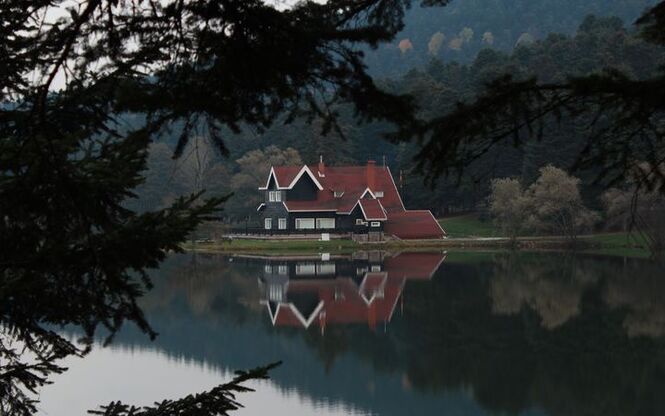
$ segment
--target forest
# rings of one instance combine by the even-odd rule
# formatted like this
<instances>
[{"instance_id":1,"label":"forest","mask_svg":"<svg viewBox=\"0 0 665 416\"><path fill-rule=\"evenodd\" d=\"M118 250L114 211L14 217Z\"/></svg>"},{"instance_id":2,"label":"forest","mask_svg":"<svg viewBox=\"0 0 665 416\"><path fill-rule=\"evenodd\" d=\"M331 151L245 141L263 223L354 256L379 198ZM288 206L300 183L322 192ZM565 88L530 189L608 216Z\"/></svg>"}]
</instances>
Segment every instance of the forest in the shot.
<instances>
[{"instance_id":1,"label":"forest","mask_svg":"<svg viewBox=\"0 0 665 416\"><path fill-rule=\"evenodd\" d=\"M574 0L472 0L468 1L454 1L443 8L431 8L413 7L406 12L406 26L397 35L394 41L368 53L366 60L373 74L379 77L397 77L414 68L425 66L433 57L447 63L454 61L471 64L482 49L490 48L509 53L517 46L544 38L553 33L574 35L583 19L588 15L620 18L628 25L635 21L644 10L656 3L651 0L590 0L582 2Z\"/></svg>"},{"instance_id":2,"label":"forest","mask_svg":"<svg viewBox=\"0 0 665 416\"><path fill-rule=\"evenodd\" d=\"M552 165L580 178L581 193L586 206L599 211L603 210L602 194L608 184L595 181L597 170L572 170L586 140L586 129L574 120L547 120L550 126L541 137L534 137L522 146L503 145L496 147L463 170L441 178L432 185L426 184L423 176L414 169L414 158L420 145L416 142L391 143L383 138L391 126L386 123L354 124L351 108L339 106L341 130L322 135L323 121L298 121L288 124L277 123L266 131L259 132L247 126L238 134L228 133L233 146L228 157L219 156L204 137L198 137L189 144L182 158L175 160L171 157L175 138L158 141L151 145L146 182L138 188L139 199L131 202L133 208L149 210L168 206L177 196L205 189L213 195L234 194L224 205L223 222L233 224L254 220L252 215L261 197L256 189L266 178L271 165L316 163L321 155L327 165L365 164L369 159L389 165L408 208L431 209L438 217L463 212L487 212L492 178L518 178L526 187L535 181L541 168ZM395 94L408 93L416 98L421 117L426 118L450 111L457 103L471 100L493 79L507 73L520 80L536 76L543 82L555 82L571 76L592 74L608 68L617 68L638 79L652 77L665 62L665 48L647 42L619 18L587 16L573 35L551 34L543 39L522 43L509 53L486 46L469 65L456 62L445 63L433 57L424 67L416 67L399 78L383 79L379 85Z\"/></svg>"}]
</instances>

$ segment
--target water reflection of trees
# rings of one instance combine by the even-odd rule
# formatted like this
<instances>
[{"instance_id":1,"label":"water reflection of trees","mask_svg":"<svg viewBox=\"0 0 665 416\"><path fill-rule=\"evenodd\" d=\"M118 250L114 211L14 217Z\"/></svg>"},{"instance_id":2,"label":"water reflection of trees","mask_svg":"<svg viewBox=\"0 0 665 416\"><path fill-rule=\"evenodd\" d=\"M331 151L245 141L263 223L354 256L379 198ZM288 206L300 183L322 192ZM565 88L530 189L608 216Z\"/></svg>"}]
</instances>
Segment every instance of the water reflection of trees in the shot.
<instances>
[{"instance_id":1,"label":"water reflection of trees","mask_svg":"<svg viewBox=\"0 0 665 416\"><path fill-rule=\"evenodd\" d=\"M155 289L144 299L143 306L149 310L168 310L177 299L184 296L189 308L197 316L209 319L217 319L223 314L230 317L239 322L246 320L250 312L260 310L259 295L256 290L256 277L251 275L252 266L246 263L237 268L225 257L218 255L193 253L186 256L178 256L165 263L156 282Z\"/></svg>"},{"instance_id":2,"label":"water reflection of trees","mask_svg":"<svg viewBox=\"0 0 665 416\"><path fill-rule=\"evenodd\" d=\"M365 325L330 326L323 335L318 329L273 328L264 312L249 304L258 296L256 279L261 267L253 264L232 265L222 259L198 259L197 272L183 273L190 265L182 263L157 284L157 296L175 301L184 288L189 307L199 319L217 319L221 316L232 316L235 322L260 321L264 339L280 338L286 350L294 347L295 340L302 339L331 379L314 381L312 374L318 373L315 363L299 363L290 370L288 362L275 379L278 383L314 396L342 397L351 402L362 400L352 393L349 381L358 378L359 369L349 368L344 376L332 370L342 362L341 357L353 355L372 367L377 377L391 375L401 379L403 388L427 392L468 391L482 406L491 411L511 414L533 408L541 408L551 415L589 414L665 414L665 400L660 393L665 387L665 344L663 338L663 306L657 301L665 283L658 279L663 267L650 262L558 254L495 254L488 261L470 262L446 261L432 281L414 282L404 287L404 310L397 313L389 326L371 331ZM221 346L212 345L205 349L213 354L222 350ZM358 403L371 408L376 405L369 403Z\"/></svg>"},{"instance_id":3,"label":"water reflection of trees","mask_svg":"<svg viewBox=\"0 0 665 416\"><path fill-rule=\"evenodd\" d=\"M665 294L665 283L663 267L656 264L651 264L647 266L637 267L633 265L627 265L624 272L610 281L604 289L603 296L608 305L614 308L627 310L623 325L629 336L640 336L661 337L665 336L665 304L662 299Z\"/></svg>"},{"instance_id":4,"label":"water reflection of trees","mask_svg":"<svg viewBox=\"0 0 665 416\"><path fill-rule=\"evenodd\" d=\"M490 282L490 296L492 300L492 311L498 314L515 315L524 307L532 308L540 317L544 326L549 329L556 328L580 313L580 304L583 293L598 282L599 276L593 266L578 260L573 253L559 253L546 256L526 256L512 252L494 256L494 275Z\"/></svg>"},{"instance_id":5,"label":"water reflection of trees","mask_svg":"<svg viewBox=\"0 0 665 416\"><path fill-rule=\"evenodd\" d=\"M665 290L665 281L660 276L663 272L663 265L659 263L640 261L625 261L616 259L600 261L596 259L571 253L558 253L545 256L521 255L514 253L506 253L494 256L494 268L493 277L490 283L490 294L493 304L493 312L499 314L514 315L527 306L538 314L544 327L551 329L558 327L579 314L583 296L600 286L602 291L602 298L609 308L626 310L626 317L623 324L628 335L633 336L641 335L658 337L665 335L665 305L661 300Z\"/></svg>"},{"instance_id":6,"label":"water reflection of trees","mask_svg":"<svg viewBox=\"0 0 665 416\"><path fill-rule=\"evenodd\" d=\"M426 391L469 389L480 403L492 411L514 413L536 407L555 415L586 414L662 414L665 404L659 392L665 387L665 349L661 338L632 338L628 335L662 335L662 308L657 301L664 283L657 279L659 266L643 262L626 262L559 254L546 255L496 255L491 264L445 264L438 278L426 284L408 286L405 290L405 317L399 324L392 323L389 337L378 339L357 334L351 349L380 370L403 371L412 387ZM332 345L314 333L307 333L314 348Z\"/></svg>"},{"instance_id":7,"label":"water reflection of trees","mask_svg":"<svg viewBox=\"0 0 665 416\"><path fill-rule=\"evenodd\" d=\"M659 393L665 386L664 344L660 338L629 338L625 327L631 316L643 325L642 317L653 323L652 317L641 312L640 287L650 287L649 278L633 286L629 281L657 275L651 265L644 263L624 263L603 259L558 255L499 255L493 260L491 277L484 266L461 266L434 281L426 290L412 291L407 313L414 322L422 322L422 326L409 325L407 331L415 347L410 351L409 374L414 385L422 389L450 388L470 385L476 398L489 409L512 413L532 407L540 407L552 414L662 414L665 404ZM618 296L625 301L618 309L607 293L635 293L631 296ZM622 292L621 284L634 287L633 291Z\"/></svg>"}]
</instances>

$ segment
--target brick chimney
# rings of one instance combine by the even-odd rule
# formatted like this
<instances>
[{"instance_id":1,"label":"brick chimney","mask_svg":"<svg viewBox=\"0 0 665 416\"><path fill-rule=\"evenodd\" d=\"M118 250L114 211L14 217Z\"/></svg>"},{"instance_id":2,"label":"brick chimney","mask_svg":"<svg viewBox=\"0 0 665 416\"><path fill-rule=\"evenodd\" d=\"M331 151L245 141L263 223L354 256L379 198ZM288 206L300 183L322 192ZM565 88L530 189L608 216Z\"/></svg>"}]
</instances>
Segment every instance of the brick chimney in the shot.
<instances>
[{"instance_id":1,"label":"brick chimney","mask_svg":"<svg viewBox=\"0 0 665 416\"><path fill-rule=\"evenodd\" d=\"M367 164L366 173L367 185L369 189L370 189L373 193L376 187L375 182L375 161L373 160L368 160Z\"/></svg>"},{"instance_id":2,"label":"brick chimney","mask_svg":"<svg viewBox=\"0 0 665 416\"><path fill-rule=\"evenodd\" d=\"M325 175L325 166L324 164L322 155L320 155L320 158L318 166L318 173L319 177L324 177Z\"/></svg>"}]
</instances>

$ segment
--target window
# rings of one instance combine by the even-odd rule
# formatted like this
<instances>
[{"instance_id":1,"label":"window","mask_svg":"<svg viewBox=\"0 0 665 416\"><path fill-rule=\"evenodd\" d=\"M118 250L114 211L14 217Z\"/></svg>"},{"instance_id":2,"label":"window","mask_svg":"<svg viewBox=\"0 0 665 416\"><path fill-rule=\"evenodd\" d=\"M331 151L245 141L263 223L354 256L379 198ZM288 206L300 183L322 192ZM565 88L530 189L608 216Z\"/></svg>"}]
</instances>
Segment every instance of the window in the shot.
<instances>
[{"instance_id":1,"label":"window","mask_svg":"<svg viewBox=\"0 0 665 416\"><path fill-rule=\"evenodd\" d=\"M264 223L264 228L267 229L271 229L272 227L272 218L265 218Z\"/></svg>"},{"instance_id":2,"label":"window","mask_svg":"<svg viewBox=\"0 0 665 416\"><path fill-rule=\"evenodd\" d=\"M270 285L269 286L269 300L275 302L279 302L283 301L284 296L283 295L283 289L281 285L278 285L272 284Z\"/></svg>"},{"instance_id":3,"label":"window","mask_svg":"<svg viewBox=\"0 0 665 416\"><path fill-rule=\"evenodd\" d=\"M381 270L381 266L379 265L372 265L371 267L371 271L374 272L380 272Z\"/></svg>"},{"instance_id":4,"label":"window","mask_svg":"<svg viewBox=\"0 0 665 416\"><path fill-rule=\"evenodd\" d=\"M340 198L344 195L344 191L334 191L334 197L336 198Z\"/></svg>"},{"instance_id":5,"label":"window","mask_svg":"<svg viewBox=\"0 0 665 416\"><path fill-rule=\"evenodd\" d=\"M357 218L355 224L358 225L367 225L367 224L364 220L359 218L358 220Z\"/></svg>"},{"instance_id":6,"label":"window","mask_svg":"<svg viewBox=\"0 0 665 416\"><path fill-rule=\"evenodd\" d=\"M295 271L296 275L314 275L315 273L315 264L313 263L300 263L295 265Z\"/></svg>"},{"instance_id":7,"label":"window","mask_svg":"<svg viewBox=\"0 0 665 416\"><path fill-rule=\"evenodd\" d=\"M380 227L381 225L381 223L377 221L373 221L372 223L371 221L371 227Z\"/></svg>"},{"instance_id":8,"label":"window","mask_svg":"<svg viewBox=\"0 0 665 416\"><path fill-rule=\"evenodd\" d=\"M295 221L295 228L298 229L314 229L315 227L315 220L312 218L296 218Z\"/></svg>"},{"instance_id":9,"label":"window","mask_svg":"<svg viewBox=\"0 0 665 416\"><path fill-rule=\"evenodd\" d=\"M320 263L316 265L316 270L317 274L334 274L336 269L335 267L335 263Z\"/></svg>"},{"instance_id":10,"label":"window","mask_svg":"<svg viewBox=\"0 0 665 416\"><path fill-rule=\"evenodd\" d=\"M365 267L359 267L356 269L356 273L359 277L360 276L366 273L369 270Z\"/></svg>"},{"instance_id":11,"label":"window","mask_svg":"<svg viewBox=\"0 0 665 416\"><path fill-rule=\"evenodd\" d=\"M272 273L272 266L270 264L266 264L265 266L264 264L264 272L267 273Z\"/></svg>"},{"instance_id":12,"label":"window","mask_svg":"<svg viewBox=\"0 0 665 416\"><path fill-rule=\"evenodd\" d=\"M278 265L278 274L281 275L286 275L288 270L287 265L283 265Z\"/></svg>"},{"instance_id":13,"label":"window","mask_svg":"<svg viewBox=\"0 0 665 416\"><path fill-rule=\"evenodd\" d=\"M374 194L376 198L382 198L384 196L384 192L382 191L375 191Z\"/></svg>"},{"instance_id":14,"label":"window","mask_svg":"<svg viewBox=\"0 0 665 416\"><path fill-rule=\"evenodd\" d=\"M281 191L269 191L268 194L268 198L269 202L282 202Z\"/></svg>"},{"instance_id":15,"label":"window","mask_svg":"<svg viewBox=\"0 0 665 416\"><path fill-rule=\"evenodd\" d=\"M335 219L333 218L317 218L316 221L316 228L319 229L334 229L335 227Z\"/></svg>"},{"instance_id":16,"label":"window","mask_svg":"<svg viewBox=\"0 0 665 416\"><path fill-rule=\"evenodd\" d=\"M287 228L287 222L286 218L279 218L278 221L278 228L281 230L283 230Z\"/></svg>"}]
</instances>

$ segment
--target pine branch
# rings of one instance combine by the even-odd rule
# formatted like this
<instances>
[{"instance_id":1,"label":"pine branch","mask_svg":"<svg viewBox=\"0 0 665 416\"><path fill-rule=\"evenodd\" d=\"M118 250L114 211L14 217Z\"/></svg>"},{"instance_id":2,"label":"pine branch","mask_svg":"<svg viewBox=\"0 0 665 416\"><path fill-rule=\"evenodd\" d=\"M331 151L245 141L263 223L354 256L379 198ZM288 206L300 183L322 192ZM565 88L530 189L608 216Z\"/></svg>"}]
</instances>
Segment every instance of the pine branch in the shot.
<instances>
[{"instance_id":1,"label":"pine branch","mask_svg":"<svg viewBox=\"0 0 665 416\"><path fill-rule=\"evenodd\" d=\"M126 405L120 402L113 402L105 406L101 406L100 410L90 410L88 414L108 416L166 416L177 415L224 416L243 407L235 398L238 393L251 392L255 390L244 385L247 381L264 380L268 378L268 372L281 364L281 361L248 371L238 371L234 379L207 392L191 395L178 400L164 400L151 407L147 406L142 408Z\"/></svg>"}]
</instances>

